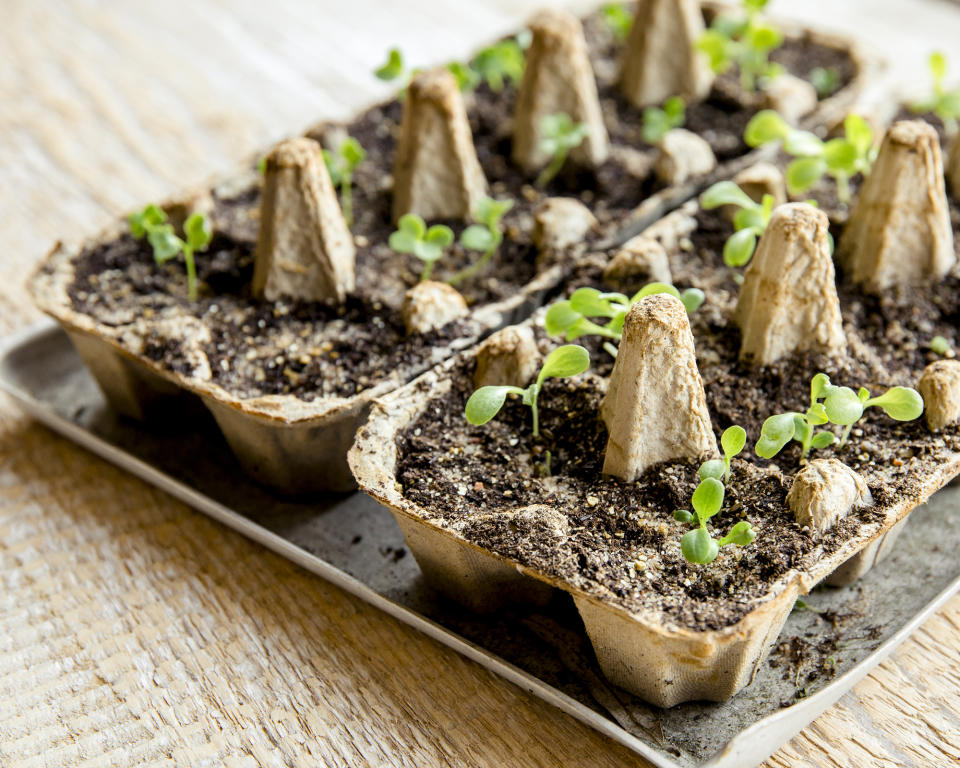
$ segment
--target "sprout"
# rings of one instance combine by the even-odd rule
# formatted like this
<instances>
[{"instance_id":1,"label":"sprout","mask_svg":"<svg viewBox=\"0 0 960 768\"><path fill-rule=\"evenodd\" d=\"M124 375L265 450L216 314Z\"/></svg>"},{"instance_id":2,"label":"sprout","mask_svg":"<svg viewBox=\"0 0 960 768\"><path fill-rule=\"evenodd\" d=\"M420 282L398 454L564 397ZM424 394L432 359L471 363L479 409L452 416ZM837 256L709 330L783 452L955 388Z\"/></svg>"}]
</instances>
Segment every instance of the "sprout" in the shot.
<instances>
[{"instance_id":1,"label":"sprout","mask_svg":"<svg viewBox=\"0 0 960 768\"><path fill-rule=\"evenodd\" d=\"M888 416L898 421L910 421L919 417L924 411L924 402L920 393L910 387L895 386L883 394L872 398L869 391L862 387L855 393L849 387L831 387L823 403L827 417L834 424L845 426L838 447L843 448L855 423L859 421L867 407L875 406L882 408Z\"/></svg>"},{"instance_id":2,"label":"sprout","mask_svg":"<svg viewBox=\"0 0 960 768\"><path fill-rule=\"evenodd\" d=\"M765 22L760 15L769 0L743 0L745 19L736 19L722 15L717 16L710 28L706 30L696 42L697 49L707 54L714 73L721 74L735 64L739 66L741 86L746 92L755 90L758 79L772 79L783 71L782 66L769 62L769 54L783 43L783 35L777 28Z\"/></svg>"},{"instance_id":3,"label":"sprout","mask_svg":"<svg viewBox=\"0 0 960 768\"><path fill-rule=\"evenodd\" d=\"M941 120L948 135L952 136L957 133L958 123L960 116L960 89L946 90L943 83L947 72L947 58L943 52L937 51L930 54L928 64L932 78L933 90L932 96L927 100L911 105L911 111L918 113L932 112Z\"/></svg>"},{"instance_id":4,"label":"sprout","mask_svg":"<svg viewBox=\"0 0 960 768\"><path fill-rule=\"evenodd\" d=\"M578 345L565 345L555 349L547 356L535 382L525 389L516 386L496 385L482 387L473 392L466 404L465 415L468 422L475 425L484 425L496 416L504 405L507 395L512 394L520 395L523 403L531 408L533 425L533 438L539 438L538 397L544 382L548 378L566 378L582 373L589 367L590 361L588 350Z\"/></svg>"},{"instance_id":5,"label":"sprout","mask_svg":"<svg viewBox=\"0 0 960 768\"><path fill-rule=\"evenodd\" d=\"M832 176L836 181L838 199L845 204L850 201L849 179L857 173L868 174L878 151L873 145L873 132L866 120L855 114L848 115L844 122L844 136L824 141L811 132L792 128L773 110L763 110L752 117L745 130L744 139L749 146L755 147L782 139L784 150L796 159L791 161L786 170L786 182L791 194L801 194L815 184L826 174Z\"/></svg>"},{"instance_id":6,"label":"sprout","mask_svg":"<svg viewBox=\"0 0 960 768\"><path fill-rule=\"evenodd\" d=\"M647 143L654 144L660 141L669 130L683 126L685 122L685 101L679 97L671 97L665 101L662 108L648 107L643 110L642 119L643 123L642 130L642 137Z\"/></svg>"},{"instance_id":7,"label":"sprout","mask_svg":"<svg viewBox=\"0 0 960 768\"><path fill-rule=\"evenodd\" d=\"M442 257L445 248L453 244L454 238L452 230L445 225L432 225L428 229L422 217L411 213L401 217L398 223L398 229L390 235L389 244L392 249L399 252L412 254L424 262L424 267L420 277L421 282L429 279L436 261Z\"/></svg>"},{"instance_id":8,"label":"sprout","mask_svg":"<svg viewBox=\"0 0 960 768\"><path fill-rule=\"evenodd\" d=\"M809 80L816 90L819 98L823 99L833 94L838 88L840 84L840 78L838 70L834 67L818 67L811 70L809 74Z\"/></svg>"},{"instance_id":9,"label":"sprout","mask_svg":"<svg viewBox=\"0 0 960 768\"><path fill-rule=\"evenodd\" d=\"M390 48L387 59L385 63L374 71L375 76L379 79L384 81L391 82L400 79L405 73L406 69L402 52L397 48Z\"/></svg>"},{"instance_id":10,"label":"sprout","mask_svg":"<svg viewBox=\"0 0 960 768\"><path fill-rule=\"evenodd\" d=\"M951 358L955 357L955 353L949 341L944 337L940 335L936 335L931 340L929 344L930 350L941 357Z\"/></svg>"},{"instance_id":11,"label":"sprout","mask_svg":"<svg viewBox=\"0 0 960 768\"><path fill-rule=\"evenodd\" d=\"M467 227L460 236L460 244L470 250L482 251L482 255L476 262L457 273L448 282L451 286L455 286L479 273L490 261L502 242L503 238L501 219L515 205L513 200L497 200L484 196L475 204L472 214L475 223Z\"/></svg>"},{"instance_id":12,"label":"sprout","mask_svg":"<svg viewBox=\"0 0 960 768\"><path fill-rule=\"evenodd\" d=\"M811 450L824 448L835 442L835 435L828 430L816 431L816 427L829 423L845 427L838 447L844 447L852 427L862 416L864 409L871 406L881 407L890 417L900 421L909 421L917 418L922 414L924 405L921 395L911 388L896 386L876 398L871 398L869 391L862 387L857 393L847 387L839 387L832 384L828 376L821 372L812 377L810 389L810 406L805 413L789 412L768 417L762 426L760 439L756 443L755 450L758 456L769 459L775 456L793 439L801 443L801 458L806 458Z\"/></svg>"},{"instance_id":13,"label":"sprout","mask_svg":"<svg viewBox=\"0 0 960 768\"><path fill-rule=\"evenodd\" d=\"M447 68L456 79L459 90L464 91L472 91L478 86L481 80L480 74L468 64L462 62L454 61L448 64Z\"/></svg>"},{"instance_id":14,"label":"sprout","mask_svg":"<svg viewBox=\"0 0 960 768\"><path fill-rule=\"evenodd\" d=\"M585 124L574 122L566 112L543 116L540 125L540 150L549 157L550 161L537 178L536 185L543 188L560 172L570 151L581 144L589 133L589 129Z\"/></svg>"},{"instance_id":15,"label":"sprout","mask_svg":"<svg viewBox=\"0 0 960 768\"><path fill-rule=\"evenodd\" d=\"M379 79L388 82L395 82L400 86L398 97L402 100L405 96L406 89L410 81L423 70L417 68L408 70L402 52L397 48L391 48L385 63L374 71L374 75ZM448 64L447 68L454 76L461 91L465 91L475 89L481 77L467 64L455 61Z\"/></svg>"},{"instance_id":16,"label":"sprout","mask_svg":"<svg viewBox=\"0 0 960 768\"><path fill-rule=\"evenodd\" d=\"M523 39L519 35L514 38L503 40L481 51L476 55L471 63L472 68L482 80L486 82L494 92L500 92L508 80L513 86L519 83L523 75L525 64Z\"/></svg>"},{"instance_id":17,"label":"sprout","mask_svg":"<svg viewBox=\"0 0 960 768\"><path fill-rule=\"evenodd\" d=\"M334 151L323 149L323 157L334 187L340 187L341 193L343 214L348 226L352 226L353 222L352 189L352 180L353 172L359 163L366 159L366 152L357 140L351 137L346 137Z\"/></svg>"},{"instance_id":18,"label":"sprout","mask_svg":"<svg viewBox=\"0 0 960 768\"><path fill-rule=\"evenodd\" d=\"M709 460L703 463L698 470L698 474L701 480L711 477L728 484L731 476L731 462L733 458L741 453L745 446L747 434L742 427L735 425L726 429L721 436L721 447L723 451L723 458Z\"/></svg>"},{"instance_id":19,"label":"sprout","mask_svg":"<svg viewBox=\"0 0 960 768\"><path fill-rule=\"evenodd\" d=\"M152 203L141 211L130 214L128 220L131 233L136 239L146 238L152 248L155 261L159 266L174 258L182 252L187 272L188 288L188 296L191 301L197 300L197 279L194 255L196 251L205 251L212 240L212 229L209 221L203 214L196 212L190 215L184 223L185 240L177 236L164 211Z\"/></svg>"},{"instance_id":20,"label":"sprout","mask_svg":"<svg viewBox=\"0 0 960 768\"><path fill-rule=\"evenodd\" d=\"M731 267L743 267L750 261L755 250L758 239L764 232L770 220L774 205L774 197L769 194L763 195L762 202L757 203L732 181L721 181L713 185L702 194L700 199L701 207L709 210L725 205L733 205L739 208L733 219L735 231L727 240L723 249L724 263Z\"/></svg>"},{"instance_id":21,"label":"sprout","mask_svg":"<svg viewBox=\"0 0 960 768\"><path fill-rule=\"evenodd\" d=\"M691 313L701 306L705 298L703 292L694 288L679 292L673 285L654 281L645 286L631 297L618 293L603 293L596 289L588 287L578 288L569 299L556 302L548 309L544 322L545 329L549 335L564 335L567 341L571 341L586 335L597 335L619 342L627 313L634 304L647 296L664 293L674 296L682 302L687 312ZM600 325L588 319L589 317L606 318L606 324ZM617 350L612 344L605 344L604 348L615 357Z\"/></svg>"},{"instance_id":22,"label":"sprout","mask_svg":"<svg viewBox=\"0 0 960 768\"><path fill-rule=\"evenodd\" d=\"M620 43L624 42L630 33L633 23L633 16L624 4L618 3L610 3L601 7L600 12L602 19L613 34L615 39Z\"/></svg>"},{"instance_id":23,"label":"sprout","mask_svg":"<svg viewBox=\"0 0 960 768\"><path fill-rule=\"evenodd\" d=\"M723 483L712 477L708 477L700 482L692 496L691 503L694 509L693 514L686 510L677 510L673 517L680 522L695 523L698 527L684 534L681 540L681 551L685 559L692 563L707 564L715 560L721 547L732 544L742 547L751 543L757 535L748 521L737 522L727 535L717 541L712 537L707 527L707 521L719 512L723 504L725 492Z\"/></svg>"}]
</instances>

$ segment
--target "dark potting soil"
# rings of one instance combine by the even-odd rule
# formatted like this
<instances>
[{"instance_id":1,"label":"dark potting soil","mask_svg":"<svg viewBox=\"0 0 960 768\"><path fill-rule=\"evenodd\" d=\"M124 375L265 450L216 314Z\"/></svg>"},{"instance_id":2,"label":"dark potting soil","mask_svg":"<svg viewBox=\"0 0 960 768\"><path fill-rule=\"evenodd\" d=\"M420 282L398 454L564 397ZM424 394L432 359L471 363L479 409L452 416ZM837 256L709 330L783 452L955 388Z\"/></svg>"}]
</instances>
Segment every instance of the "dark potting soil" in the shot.
<instances>
[{"instance_id":1,"label":"dark potting soil","mask_svg":"<svg viewBox=\"0 0 960 768\"><path fill-rule=\"evenodd\" d=\"M849 351L839 359L806 352L758 369L739 362L740 332L731 319L738 290L733 271L723 265L720 249L733 227L717 212L700 212L697 229L669 254L676 287L700 287L708 301L690 317L700 370L715 432L737 423L748 431L748 446L735 461L723 511L708 524L718 538L740 520L750 520L758 535L750 547L725 547L715 562L705 566L686 563L680 552L680 538L690 527L673 519L674 509L689 508L698 464L676 460L653 467L632 484L601 475L607 433L598 411L613 362L594 337L579 340L591 350L592 371L575 380L548 380L540 398L542 438L531 440L528 408L512 398L496 418L481 428L467 424L462 411L473 388L470 360L454 373L452 391L430 403L425 412L400 435L397 476L407 498L469 540L633 611L655 610L679 625L714 630L735 623L790 569L805 569L837 549L866 525L879 523L893 506L916 503L930 474L960 451L960 428L953 426L933 435L921 419L907 423L895 422L878 409L868 409L843 449L834 446L815 452L816 458L838 458L865 478L875 503L855 512L817 541L797 525L784 500L801 462L799 445L793 442L771 462L758 458L752 449L765 419L776 412L807 410L810 378L824 370L834 383L881 392L893 385L915 386L923 367L937 358L927 347L933 334L943 335L956 347L960 304L960 267L939 284L870 298L838 272L838 287ZM547 505L566 520L565 532L533 531L522 519L502 513L535 504ZM630 293L644 283L603 283L603 256L585 260L565 291L584 285ZM549 448L552 475L544 479L538 469ZM543 353L557 344L536 329ZM954 215L955 238L960 231Z\"/></svg>"}]
</instances>

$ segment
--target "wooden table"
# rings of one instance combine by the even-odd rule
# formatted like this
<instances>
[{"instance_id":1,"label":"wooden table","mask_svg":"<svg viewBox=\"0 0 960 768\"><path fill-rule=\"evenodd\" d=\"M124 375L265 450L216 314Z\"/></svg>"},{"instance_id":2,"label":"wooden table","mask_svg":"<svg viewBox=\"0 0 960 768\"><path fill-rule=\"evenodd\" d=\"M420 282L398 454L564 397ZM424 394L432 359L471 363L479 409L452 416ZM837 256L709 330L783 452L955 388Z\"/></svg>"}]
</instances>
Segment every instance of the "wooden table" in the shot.
<instances>
[{"instance_id":1,"label":"wooden table","mask_svg":"<svg viewBox=\"0 0 960 768\"><path fill-rule=\"evenodd\" d=\"M510 684L34 424L3 398L0 417L0 765L183 765L614 766L638 764L629 752ZM368 0L301 2L294 0L175 0L102 3L91 0L5 0L0 29L0 332L37 319L21 286L27 271L56 238L82 238L122 212L228 169L238 160L321 117L338 117L390 90L369 75L391 44L401 45L414 65L447 60L514 26L539 0L488 0L482 3ZM955 598L867 680L769 761L769 766L945 766L960 761L960 598ZM834 24L914 46L900 79L923 68L918 53L934 40L955 41L960 14L941 2L898 4L893 0L781 3L780 11L805 17L829 10ZM882 14L900 10L895 24Z\"/></svg>"}]
</instances>

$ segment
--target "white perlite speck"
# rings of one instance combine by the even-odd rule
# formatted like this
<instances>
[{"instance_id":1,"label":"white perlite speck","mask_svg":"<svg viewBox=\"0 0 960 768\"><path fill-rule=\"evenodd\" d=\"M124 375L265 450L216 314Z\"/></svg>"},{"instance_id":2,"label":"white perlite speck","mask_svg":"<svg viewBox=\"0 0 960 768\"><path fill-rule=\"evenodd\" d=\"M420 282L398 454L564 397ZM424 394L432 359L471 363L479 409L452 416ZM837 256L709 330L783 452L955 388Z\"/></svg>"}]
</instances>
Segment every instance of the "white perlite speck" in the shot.
<instances>
[{"instance_id":1,"label":"white perlite speck","mask_svg":"<svg viewBox=\"0 0 960 768\"><path fill-rule=\"evenodd\" d=\"M632 482L647 468L657 463L674 459L696 459L717 454L717 446L695 357L694 342L686 311L679 300L665 293L644 298L631 308L625 321L622 338L607 392L601 407L601 415L610 433L605 453L603 472Z\"/></svg>"},{"instance_id":2,"label":"white perlite speck","mask_svg":"<svg viewBox=\"0 0 960 768\"><path fill-rule=\"evenodd\" d=\"M922 120L896 122L887 130L872 170L862 186L837 250L837 258L853 279L869 292L878 293L895 285L913 285L942 279L956 262L939 140L936 130Z\"/></svg>"},{"instance_id":3,"label":"white perlite speck","mask_svg":"<svg viewBox=\"0 0 960 768\"><path fill-rule=\"evenodd\" d=\"M709 93L714 78L706 56L696 51L695 44L704 31L702 11L697 0L640 0L621 60L620 87L625 96L637 107L659 105L671 96L682 96L688 103L701 100Z\"/></svg>"},{"instance_id":4,"label":"white perlite speck","mask_svg":"<svg viewBox=\"0 0 960 768\"><path fill-rule=\"evenodd\" d=\"M529 172L541 169L551 159L540 147L542 118L559 113L566 113L574 122L586 124L588 134L581 144L570 152L570 158L577 164L592 167L603 162L609 154L608 138L601 111L594 74L590 62L582 27L578 19L565 11L545 9L534 16L528 24L533 37L526 54L526 66L516 102L512 156L515 162Z\"/></svg>"},{"instance_id":5,"label":"white perlite speck","mask_svg":"<svg viewBox=\"0 0 960 768\"><path fill-rule=\"evenodd\" d=\"M740 358L765 366L795 351L814 350L840 354L846 347L839 301L836 290L834 266L830 251L828 217L821 211L806 203L790 203L775 209L746 272L734 316L742 331Z\"/></svg>"},{"instance_id":6,"label":"white perlite speck","mask_svg":"<svg viewBox=\"0 0 960 768\"><path fill-rule=\"evenodd\" d=\"M395 221L405 214L414 213L425 219L467 219L477 201L486 194L487 183L477 157L462 95L452 74L443 67L418 74L408 85L395 159L392 215Z\"/></svg>"},{"instance_id":7,"label":"white perlite speck","mask_svg":"<svg viewBox=\"0 0 960 768\"><path fill-rule=\"evenodd\" d=\"M342 302L355 285L355 249L351 234L343 217L336 194L323 159L319 144L307 138L296 138L282 142L267 156L261 203L260 228L257 243L252 287L254 294L272 301L284 296L310 301Z\"/></svg>"},{"instance_id":8,"label":"white perlite speck","mask_svg":"<svg viewBox=\"0 0 960 768\"><path fill-rule=\"evenodd\" d=\"M836 459L812 459L795 477L787 497L787 502L799 526L808 526L815 536L821 536L858 507L870 505L872 501L870 491L860 475Z\"/></svg>"}]
</instances>

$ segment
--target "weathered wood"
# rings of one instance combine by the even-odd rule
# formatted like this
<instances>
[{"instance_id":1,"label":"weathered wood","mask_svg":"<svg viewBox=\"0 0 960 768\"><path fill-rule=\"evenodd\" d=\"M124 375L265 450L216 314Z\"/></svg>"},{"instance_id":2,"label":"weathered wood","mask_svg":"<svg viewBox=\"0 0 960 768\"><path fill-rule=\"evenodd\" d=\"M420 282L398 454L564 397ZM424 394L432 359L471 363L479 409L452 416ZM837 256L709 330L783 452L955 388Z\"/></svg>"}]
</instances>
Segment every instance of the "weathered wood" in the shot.
<instances>
[{"instance_id":1,"label":"weathered wood","mask_svg":"<svg viewBox=\"0 0 960 768\"><path fill-rule=\"evenodd\" d=\"M4 399L0 403L0 764L286 765L363 766L618 766L639 764L626 750L460 656L33 424ZM322 9L295 0L100 4L76 0L7 0L0 32L0 209L0 333L37 318L20 287L26 271L56 238L80 238L127 209L191 185L322 117L342 116L390 90L369 75L390 45L399 44L417 65L446 61L515 26L542 0L488 0L484 3L351 1ZM960 727L960 598L955 598L885 664L767 763L771 767L945 765L957 762ZM960 27L960 16L944 4L924 3L932 21L914 35L915 56L903 56L905 66L921 69L923 52L935 46L948 50ZM808 18L826 9L832 25L880 33L881 11L901 9L894 0L874 0L862 23L855 10L868 0L839 4L812 0L802 6ZM907 34L906 21L888 27L899 43ZM796 14L801 6L781 0L775 7Z\"/></svg>"}]
</instances>

